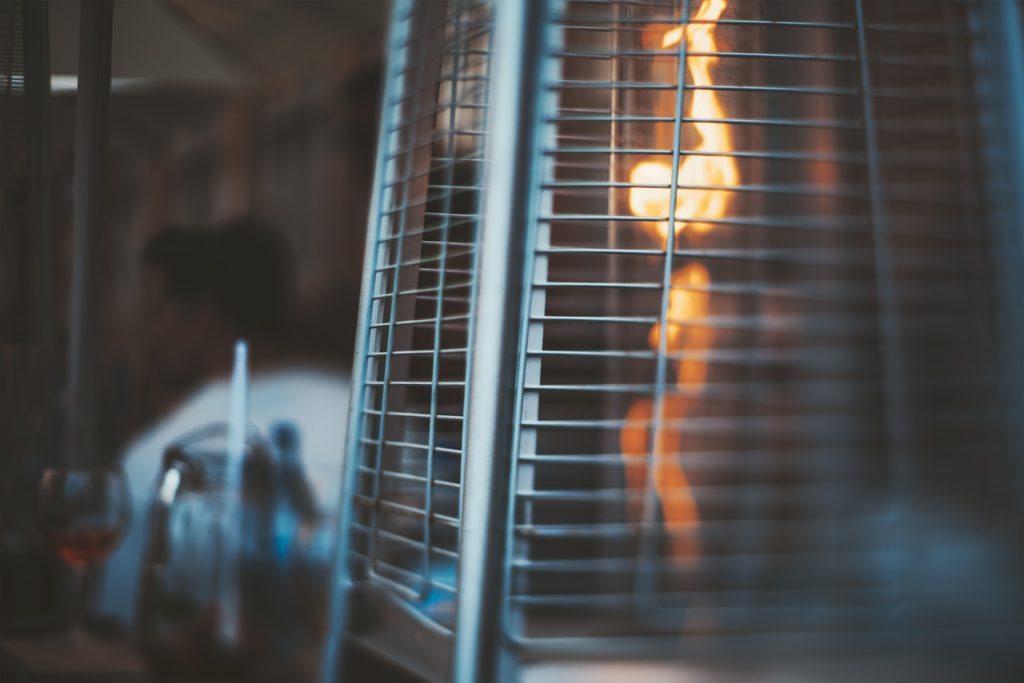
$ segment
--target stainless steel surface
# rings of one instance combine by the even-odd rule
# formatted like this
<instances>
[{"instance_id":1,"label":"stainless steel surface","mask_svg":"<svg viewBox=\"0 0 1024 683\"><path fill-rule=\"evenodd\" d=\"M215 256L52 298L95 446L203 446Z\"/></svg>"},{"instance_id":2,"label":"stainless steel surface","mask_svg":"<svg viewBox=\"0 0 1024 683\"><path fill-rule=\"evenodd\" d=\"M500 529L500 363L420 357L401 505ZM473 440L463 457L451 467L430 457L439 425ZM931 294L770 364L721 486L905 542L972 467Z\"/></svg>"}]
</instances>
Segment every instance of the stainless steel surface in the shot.
<instances>
[{"instance_id":1,"label":"stainless steel surface","mask_svg":"<svg viewBox=\"0 0 1024 683\"><path fill-rule=\"evenodd\" d=\"M484 201L475 316L470 344L474 354L469 376L470 395L459 548L458 589L453 680L463 682L499 679L502 614L497 607L501 593L505 552L504 515L508 492L506 484L513 445L507 427L514 418L516 338L510 331L518 328L523 262L522 227L535 215L537 195L531 188L539 104L537 62L545 28L545 3L501 3L495 6L495 25L502 29L495 34L488 137Z\"/></svg>"}]
</instances>

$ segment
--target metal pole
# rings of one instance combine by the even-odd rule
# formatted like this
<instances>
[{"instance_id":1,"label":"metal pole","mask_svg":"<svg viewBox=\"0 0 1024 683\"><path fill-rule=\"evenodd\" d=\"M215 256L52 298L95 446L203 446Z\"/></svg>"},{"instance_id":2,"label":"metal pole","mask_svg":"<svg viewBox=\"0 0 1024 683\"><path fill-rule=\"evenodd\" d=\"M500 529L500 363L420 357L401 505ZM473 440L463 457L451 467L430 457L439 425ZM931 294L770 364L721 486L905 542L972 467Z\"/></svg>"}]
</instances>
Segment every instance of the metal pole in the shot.
<instances>
[{"instance_id":1,"label":"metal pole","mask_svg":"<svg viewBox=\"0 0 1024 683\"><path fill-rule=\"evenodd\" d=\"M112 0L91 0L81 3L79 50L79 72L76 117L76 147L73 192L73 253L68 411L63 454L66 464L84 466L95 461L95 423L97 354L102 328L98 262L103 196L105 188L105 162L108 134L108 116L111 72Z\"/></svg>"},{"instance_id":2,"label":"metal pole","mask_svg":"<svg viewBox=\"0 0 1024 683\"><path fill-rule=\"evenodd\" d=\"M487 144L485 189L477 272L477 296L468 389L467 440L460 532L453 680L460 683L497 680L502 617L502 584L505 556L505 528L515 396L515 362L521 300L525 225L535 198L531 188L534 131L536 126L542 22L547 2L495 2L491 90L488 106L491 133Z\"/></svg>"},{"instance_id":3,"label":"metal pole","mask_svg":"<svg viewBox=\"0 0 1024 683\"><path fill-rule=\"evenodd\" d=\"M1024 6L1018 0L999 0L981 6L982 30L977 48L980 70L989 75L981 81L980 97L987 113L983 120L988 143L985 154L988 167L999 170L988 178L988 197L995 234L994 251L995 262L1000 269L999 296L1003 319L1003 399L1007 407L1008 455L1012 456L1019 490L1024 492L1024 458L1019 457L1024 448L1024 363L1021 352L1024 348L1024 278L1021 273L1024 256L1024 196L1019 189L1024 186L1024 130L1020 124L1024 119ZM1024 496L1018 496L1013 524L1018 531L1024 527ZM1024 600L1023 589L1019 599Z\"/></svg>"},{"instance_id":4,"label":"metal pole","mask_svg":"<svg viewBox=\"0 0 1024 683\"><path fill-rule=\"evenodd\" d=\"M872 81L869 61L867 32L863 0L855 0L854 4L857 39L862 111L865 138L874 262L876 272L875 283L881 339L883 382L886 406L885 433L890 462L891 505L902 506L910 503L915 455L910 422L911 414L907 389L905 342L900 305L899 283L896 272L898 265L891 246L892 241L885 196L885 186L881 171L881 153L878 137Z\"/></svg>"},{"instance_id":5,"label":"metal pole","mask_svg":"<svg viewBox=\"0 0 1024 683\"><path fill-rule=\"evenodd\" d=\"M22 5L25 37L25 92L26 96L28 168L30 193L30 212L32 267L32 340L39 353L39 380L45 407L41 428L48 465L60 445L54 441L55 354L55 303L54 299L55 257L51 207L50 152L50 82L48 0L23 0Z\"/></svg>"}]
</instances>

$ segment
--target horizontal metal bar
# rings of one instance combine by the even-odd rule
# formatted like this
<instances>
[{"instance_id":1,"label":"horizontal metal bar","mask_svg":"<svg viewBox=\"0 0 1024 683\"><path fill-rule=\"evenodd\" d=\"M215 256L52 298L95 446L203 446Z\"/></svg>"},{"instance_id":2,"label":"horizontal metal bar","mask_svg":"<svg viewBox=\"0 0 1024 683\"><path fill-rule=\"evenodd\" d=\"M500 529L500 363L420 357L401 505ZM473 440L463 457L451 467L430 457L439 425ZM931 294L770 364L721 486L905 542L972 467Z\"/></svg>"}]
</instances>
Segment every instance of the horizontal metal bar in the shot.
<instances>
[{"instance_id":1,"label":"horizontal metal bar","mask_svg":"<svg viewBox=\"0 0 1024 683\"><path fill-rule=\"evenodd\" d=\"M606 157L659 156L672 156L671 148L649 148L609 147L604 145L584 146L563 145L546 149L546 154L555 160L556 168L604 169L607 165ZM859 153L827 153L792 150L750 150L712 151L687 149L681 151L688 156L702 156L777 161L818 163L859 166L866 163L866 157ZM883 168L906 169L920 169L934 172L937 165L947 165L956 170L958 162L950 150L934 150L926 151L915 149L911 154L889 149L884 151L880 162ZM661 120L661 117L628 116L611 117L605 114L575 114L551 118L550 122L588 121L594 122L624 123ZM573 163L566 160L566 156L599 157L595 163Z\"/></svg>"},{"instance_id":2,"label":"horizontal metal bar","mask_svg":"<svg viewBox=\"0 0 1024 683\"><path fill-rule=\"evenodd\" d=\"M390 380L384 381L372 380L365 382L365 386L382 386L386 384L393 386L421 386L452 387L460 387L465 386L465 380L441 380L435 384L429 380Z\"/></svg>"},{"instance_id":3,"label":"horizontal metal bar","mask_svg":"<svg viewBox=\"0 0 1024 683\"><path fill-rule=\"evenodd\" d=\"M366 445L400 448L426 451L430 449L426 444L421 444L410 442L387 440L379 441L363 437L359 442ZM459 449L434 445L433 451L440 452L461 456L463 452Z\"/></svg>"},{"instance_id":4,"label":"horizontal metal bar","mask_svg":"<svg viewBox=\"0 0 1024 683\"><path fill-rule=\"evenodd\" d=\"M743 194L795 196L805 196L822 198L865 199L869 196L867 190L863 185L836 183L832 184L794 183L757 184L745 183L730 185L696 184L677 183L676 187L681 191L710 191ZM930 188L921 183L917 191L904 193L894 192L892 199L931 201L924 197ZM665 185L650 183L629 183L625 187L649 189L670 189L672 185ZM668 213L640 215L636 217L651 220L668 220ZM933 182L932 187L941 189L946 186L938 182Z\"/></svg>"},{"instance_id":5,"label":"horizontal metal bar","mask_svg":"<svg viewBox=\"0 0 1024 683\"><path fill-rule=\"evenodd\" d=\"M753 295L765 299L785 298L831 302L865 302L873 299L873 292L868 284L807 281L788 283L784 286L768 282L736 283L717 283L705 285L673 284L668 288L673 291L705 292L711 294ZM551 290L566 289L627 289L660 291L664 286L659 282L597 282L575 281L543 281L531 283L534 288ZM927 290L927 294L935 296L934 290ZM951 289L950 294L956 293L956 289Z\"/></svg>"},{"instance_id":6,"label":"horizontal metal bar","mask_svg":"<svg viewBox=\"0 0 1024 683\"><path fill-rule=\"evenodd\" d=\"M431 324L435 324L436 318L422 318L420 319L399 320L394 322L393 326ZM451 315L441 316L441 323L454 322L464 322L468 320L469 314L453 314ZM388 328L392 326L390 323L376 323L370 325L371 329Z\"/></svg>"},{"instance_id":7,"label":"horizontal metal bar","mask_svg":"<svg viewBox=\"0 0 1024 683\"><path fill-rule=\"evenodd\" d=\"M633 25L646 25L678 26L682 24L678 17L659 16L643 17L622 17L590 16L574 14L563 16L558 23L559 28L568 31L591 31L608 34L630 34L643 33L648 30L648 26L638 29ZM812 22L773 22L767 19L704 19L690 18L686 24L720 25L724 26L777 27L799 29L817 29L845 31L855 27L844 23ZM865 25L867 31L894 33L906 33L944 37L969 37L969 32L950 30L946 25L897 23ZM659 50L657 54L678 56L678 52ZM961 2L976 2L979 0L957 0Z\"/></svg>"},{"instance_id":8,"label":"horizontal metal bar","mask_svg":"<svg viewBox=\"0 0 1024 683\"><path fill-rule=\"evenodd\" d=\"M768 249L759 248L741 249L675 249L673 255L694 259L715 260L757 261L854 268L873 268L873 261L869 250L858 248L837 249L828 247L813 248L790 248ZM921 254L917 248L892 249L898 256L898 270L927 267L933 268L945 264L962 266L962 254L952 251L942 254ZM631 249L560 247L537 248L536 253L554 255L558 254L573 255L614 255L665 256L665 251L653 249ZM576 217L558 217L559 221L569 220L580 222L599 219ZM604 220L618 220L619 216ZM758 225L746 221L745 225Z\"/></svg>"},{"instance_id":9,"label":"horizontal metal bar","mask_svg":"<svg viewBox=\"0 0 1024 683\"><path fill-rule=\"evenodd\" d=\"M835 510L838 504L843 501L869 507L872 503L864 498L864 492L850 487L845 481L826 481L822 482L800 482L785 484L757 484L709 485L690 482L687 486L668 487L668 491L689 491L697 500L737 500L748 506L779 501L803 505L820 513L823 508L814 506L817 502L828 501L827 510ZM634 489L616 487L604 489L532 489L517 492L517 497L522 500L546 502L620 501L647 496L646 486ZM658 461L660 454L655 454L654 461ZM699 520L692 523L699 526Z\"/></svg>"},{"instance_id":10,"label":"horizontal metal bar","mask_svg":"<svg viewBox=\"0 0 1024 683\"><path fill-rule=\"evenodd\" d=\"M779 404L778 394L783 391L790 397L781 403L792 409L793 402L799 396L812 396L818 409L827 412L834 412L836 405L843 405L881 390L877 368L867 358L859 365L867 371L857 377L852 374L857 367L850 363L843 364L843 376L790 379L784 382L774 381L702 382L693 384L675 383L665 389L667 395L690 396L708 401L725 401L743 399L755 401L761 397L768 397L770 404ZM616 384L530 384L523 389L537 393L604 393L612 396L654 393L657 383L636 382ZM919 391L961 387L965 389L978 385L979 378L973 374L951 375L939 374L949 366L937 364L931 367L919 368L908 377ZM746 365L751 364L740 352L725 357L715 352L683 352L664 355L671 361L685 360L703 362L709 365ZM949 401L959 408L957 414L965 418L977 415L964 397L953 397ZM933 418L942 408L938 398L933 398L930 409ZM854 414L862 416L870 414L870 409L863 408ZM761 361L762 365L780 365L779 361ZM812 369L800 364L799 369L806 371ZM831 402L826 398L830 393L835 394ZM808 408L804 415L814 411Z\"/></svg>"},{"instance_id":11,"label":"horizontal metal bar","mask_svg":"<svg viewBox=\"0 0 1024 683\"><path fill-rule=\"evenodd\" d=\"M871 628L855 625L844 628L785 628L781 626L753 631L716 633L707 635L687 634L685 638L680 638L678 614L675 626L656 632L647 632L640 636L628 634L577 636L578 629L526 636L509 634L510 645L522 656L537 659L626 659L647 658L668 663L677 662L691 663L696 659L714 654L724 661L738 657L778 657L782 652L797 658L806 656L808 648L835 653L850 652L851 646L896 656L924 648L932 650L941 645L956 650L965 646L984 649L997 644L1004 648L1013 648L1017 644L1005 625L971 623L957 628L926 623L910 627L906 624L892 625L879 621ZM589 620L584 623L588 633L595 625Z\"/></svg>"},{"instance_id":12,"label":"horizontal metal bar","mask_svg":"<svg viewBox=\"0 0 1024 683\"><path fill-rule=\"evenodd\" d=\"M687 58L777 60L784 61L859 64L861 59L855 54L818 53L748 52L723 50L715 52L687 52ZM607 51L595 50L563 49L552 52L551 56L563 59L594 59L638 57L647 59L661 57L677 59L679 55L677 50L638 49L611 50ZM932 68L937 67L958 71L974 68L969 64L952 60L947 54L911 57L887 56L874 56L866 60L868 64L883 66L926 67Z\"/></svg>"},{"instance_id":13,"label":"horizontal metal bar","mask_svg":"<svg viewBox=\"0 0 1024 683\"><path fill-rule=\"evenodd\" d=\"M709 20L692 17L684 23L689 24L732 26L795 28L836 29L853 30L854 24L846 22L818 22L761 20L743 19L723 19ZM565 14L555 17L553 21L560 24L567 24L567 22L586 22L612 24L619 26L642 25L645 29L651 24L664 24L683 25L680 19L674 15L668 16L651 15L619 16L610 17L599 15L574 14ZM678 55L677 51L668 54Z\"/></svg>"},{"instance_id":14,"label":"horizontal metal bar","mask_svg":"<svg viewBox=\"0 0 1024 683\"><path fill-rule=\"evenodd\" d=\"M688 468L692 467L702 470L707 468L720 469L731 472L742 471L753 476L762 472L798 472L808 475L821 472L837 476L862 464L857 459L858 451L850 447L814 447L804 446L786 449L772 448L712 450L704 449L689 450L664 454ZM646 454L630 454L618 452L586 453L551 453L519 454L519 459L536 465L601 466L609 465L619 467L632 462L641 463L646 462Z\"/></svg>"},{"instance_id":15,"label":"horizontal metal bar","mask_svg":"<svg viewBox=\"0 0 1024 683\"><path fill-rule=\"evenodd\" d=\"M793 553L754 553L750 552L708 555L682 560L669 557L660 560L655 571L665 574L700 574L732 570L756 564L768 571L777 571L781 568L790 569L805 579L819 573L824 574L821 579L829 579L836 571L836 564L845 565L844 569L849 570L849 563L877 562L892 558L900 548L894 544L884 548L857 548L837 550L808 551ZM512 566L517 572L533 574L568 574L579 575L628 573L636 570L636 558L603 556L565 559L536 559L528 557L513 559ZM855 592L864 588L876 588L887 583L894 585L896 581L886 582L884 576L872 577L875 582L869 586L833 586L834 590ZM822 587L808 585L805 589L815 591ZM770 593L780 589L764 588ZM863 565L857 565L857 569L864 570Z\"/></svg>"},{"instance_id":16,"label":"horizontal metal bar","mask_svg":"<svg viewBox=\"0 0 1024 683\"><path fill-rule=\"evenodd\" d=\"M395 542L414 547L420 550L428 550L432 553L447 559L457 559L458 555L455 551L433 545L427 546L421 540L414 539L381 529L375 529L355 521L352 528L359 533L368 535L374 533L387 538Z\"/></svg>"},{"instance_id":17,"label":"horizontal metal bar","mask_svg":"<svg viewBox=\"0 0 1024 683\"><path fill-rule=\"evenodd\" d=\"M547 83L546 88L553 91L582 89L613 90L675 91L679 87L672 83L662 83L654 81L618 81L570 79L564 79ZM685 85L684 91L729 91L794 94L837 95L852 96L857 94L856 88L781 86L747 85Z\"/></svg>"},{"instance_id":18,"label":"horizontal metal bar","mask_svg":"<svg viewBox=\"0 0 1024 683\"><path fill-rule=\"evenodd\" d=\"M399 503L394 501L375 499L357 493L354 498L355 503L361 507L372 508L379 506L401 515L417 518L423 518L426 513L421 509ZM431 521L457 529L459 528L459 520L453 517L436 512L430 514Z\"/></svg>"},{"instance_id":19,"label":"horizontal metal bar","mask_svg":"<svg viewBox=\"0 0 1024 683\"><path fill-rule=\"evenodd\" d=\"M709 151L693 149L682 150L687 156L704 156L743 159L760 159L786 161L802 161L828 163L865 163L865 157L861 154L844 154L809 152L795 152L771 150L749 150ZM658 156L672 156L672 150L664 148L639 148L598 146L578 147L563 147L543 149L548 156L569 155L583 155ZM622 123L636 122L642 120L656 120L656 117L612 117L601 115L575 115L567 117L563 116L550 121L602 121Z\"/></svg>"},{"instance_id":20,"label":"horizontal metal bar","mask_svg":"<svg viewBox=\"0 0 1024 683\"><path fill-rule=\"evenodd\" d=\"M391 356L410 355L408 356L433 355L435 352L442 355L465 355L469 350L465 347L459 347L455 348L425 349L398 350L392 351ZM385 352L372 352L365 355L369 357L383 357L388 354Z\"/></svg>"},{"instance_id":21,"label":"horizontal metal bar","mask_svg":"<svg viewBox=\"0 0 1024 683\"><path fill-rule=\"evenodd\" d=\"M650 524L646 527L673 535L695 535L699 532L702 538L743 539L765 537L780 529L785 529L794 545L812 550L808 545L820 541L838 547L853 547L856 540L861 548L865 543L880 544L885 542L890 517L876 509L855 514L810 514L780 518L703 519L690 522L663 521ZM610 539L635 538L642 525L635 523L560 524L520 523L515 524L515 535L525 539ZM938 529L955 522L949 515L920 515Z\"/></svg>"},{"instance_id":22,"label":"horizontal metal bar","mask_svg":"<svg viewBox=\"0 0 1024 683\"><path fill-rule=\"evenodd\" d=\"M642 26L645 31L650 25L681 24L679 17L654 15L618 16L589 15L577 13L560 15L555 21L564 27L569 28L587 23L611 25L616 32L630 32L639 30L630 28L634 25ZM840 31L851 31L856 28L855 24L848 22L834 22L787 20L737 19L729 18L710 20L691 17L686 24L764 28L822 29ZM965 37L971 35L966 31L951 28L945 24L913 23L865 23L865 29L869 31L901 33L913 33L940 36ZM977 0L961 0L967 4ZM666 52L675 56L679 52Z\"/></svg>"},{"instance_id":23,"label":"horizontal metal bar","mask_svg":"<svg viewBox=\"0 0 1024 683\"><path fill-rule=\"evenodd\" d=\"M703 84L688 84L682 87L687 92L705 91L818 96L859 97L860 93L856 87L747 84L737 83L721 83L713 85ZM651 81L612 81L602 80L566 79L547 83L547 89L553 91L586 89L605 90L673 91L678 87L674 84ZM892 99L932 100L947 102L964 102L973 101L973 94L952 89L937 89L924 86L909 86L901 89L882 89L875 93L875 98ZM674 121L673 117L655 116L644 117L626 114L614 120L633 119L667 122Z\"/></svg>"},{"instance_id":24,"label":"horizontal metal bar","mask_svg":"<svg viewBox=\"0 0 1024 683\"><path fill-rule=\"evenodd\" d=\"M457 157L451 157L444 155L433 155L430 160L430 164L426 169L408 172L403 175L389 177L384 185L385 189L393 190L400 188L409 182L421 179L451 168L457 164L467 165L472 164L483 165L484 161L482 149L476 150L480 155L463 154ZM482 185L468 187L482 188Z\"/></svg>"},{"instance_id":25,"label":"horizontal metal bar","mask_svg":"<svg viewBox=\"0 0 1024 683\"><path fill-rule=\"evenodd\" d=\"M819 345L803 345L793 349L765 348L726 348L718 347L702 351L683 351L669 352L664 355L671 360L681 360L685 358L719 359L726 361L771 362L800 361L812 364L819 359L834 361L840 359L847 361L851 360L850 356L858 346L853 344L837 345ZM578 359L599 358L630 359L648 360L655 358L658 352L654 350L612 349L526 349L527 356L556 358L565 357Z\"/></svg>"},{"instance_id":26,"label":"horizontal metal bar","mask_svg":"<svg viewBox=\"0 0 1024 683\"><path fill-rule=\"evenodd\" d=\"M660 607L668 607L672 604L679 608L686 608L688 618L693 619L705 618L719 620L771 616L773 623L784 622L802 617L810 624L822 625L837 622L841 616L855 615L864 621L879 621L890 617L898 607L891 601L883 601L876 605L855 606L838 604L828 605L827 609L814 604L801 607L790 605L760 605L738 606L694 605L695 600L705 593L696 590L682 593L657 592L652 599ZM536 606L584 609L588 611L618 610L631 608L636 603L636 595L629 594L592 594L551 596L543 595L512 595L509 600L516 606Z\"/></svg>"},{"instance_id":27,"label":"horizontal metal bar","mask_svg":"<svg viewBox=\"0 0 1024 683\"><path fill-rule=\"evenodd\" d=\"M754 330L762 332L853 333L871 329L870 322L873 318L870 314L832 312L827 314L806 315L794 314L785 315L781 314L719 315L676 317L666 317L668 323L693 328L733 330ZM660 321L657 316L548 315L531 315L530 320L545 322L571 322L604 324L613 323L652 325Z\"/></svg>"},{"instance_id":28,"label":"horizontal metal bar","mask_svg":"<svg viewBox=\"0 0 1024 683\"><path fill-rule=\"evenodd\" d=\"M386 235L382 235L377 239L381 245L398 240L421 235L430 235L445 231L445 226L441 226L428 227L426 226L410 230L403 230L400 234ZM463 221L461 224L471 223L476 221ZM449 224L448 229L453 225Z\"/></svg>"},{"instance_id":29,"label":"horizontal metal bar","mask_svg":"<svg viewBox=\"0 0 1024 683\"><path fill-rule=\"evenodd\" d=\"M858 131L867 130L860 119L818 119L796 118L745 118L725 117L721 118L681 117L683 124L704 124L772 127ZM876 127L879 132L893 133L959 135L966 137L978 137L978 133L973 129L960 129L947 127L951 122L947 119L908 119L904 122L891 119L878 119ZM709 156L732 156L735 152L713 150L702 153ZM557 151L564 153L582 153L586 150L571 149L544 150L546 154ZM695 154L698 150L682 150L687 154ZM608 151L623 153L617 150L612 149Z\"/></svg>"},{"instance_id":30,"label":"horizontal metal bar","mask_svg":"<svg viewBox=\"0 0 1024 683\"><path fill-rule=\"evenodd\" d=\"M877 409L861 412L837 412L823 408L820 412L774 414L709 416L695 415L655 419L598 418L588 419L530 419L520 421L521 427L542 430L608 430L619 431L628 426L661 428L691 435L742 433L749 436L782 433L791 435L798 426L805 440L824 435L837 439L845 436L863 438L874 433L876 425L864 425L865 418L877 416ZM1005 418L1004 410L977 409L965 411L955 404L945 411L930 410L932 419L959 420L964 424L989 423L994 426ZM842 381L816 380L793 383L799 385L843 385Z\"/></svg>"},{"instance_id":31,"label":"horizontal metal bar","mask_svg":"<svg viewBox=\"0 0 1024 683\"><path fill-rule=\"evenodd\" d=\"M385 580L395 581L379 572L381 567L394 574L402 577L418 586L426 581L432 586L452 594L456 594L457 590L453 586L429 578L399 566L382 558L371 559L358 551L353 550L352 555L363 558L369 563L373 562L370 569L372 580ZM391 587L405 589L400 593L411 602L415 602L416 593L410 587L400 583L393 583Z\"/></svg>"},{"instance_id":32,"label":"horizontal metal bar","mask_svg":"<svg viewBox=\"0 0 1024 683\"><path fill-rule=\"evenodd\" d=\"M391 417L396 417L420 419L435 419L441 421L460 421L464 419L462 415L436 413L438 414L409 412L408 411L387 411L384 415ZM382 415L381 411L367 408L363 408L363 413L369 415L378 416Z\"/></svg>"},{"instance_id":33,"label":"horizontal metal bar","mask_svg":"<svg viewBox=\"0 0 1024 683\"><path fill-rule=\"evenodd\" d=\"M422 484L428 484L456 490L460 489L460 483L448 481L441 479L435 479L429 480L422 476L382 468L379 473L385 477ZM377 469L370 467L361 464L357 469L364 474L377 475Z\"/></svg>"},{"instance_id":34,"label":"horizontal metal bar","mask_svg":"<svg viewBox=\"0 0 1024 683\"><path fill-rule=\"evenodd\" d=\"M393 263L385 265L378 265L373 272L382 272L388 270L394 270L396 267L401 268L426 264L442 262L465 256L471 256L473 253L472 249L467 251L414 259L402 262L397 264Z\"/></svg>"}]
</instances>

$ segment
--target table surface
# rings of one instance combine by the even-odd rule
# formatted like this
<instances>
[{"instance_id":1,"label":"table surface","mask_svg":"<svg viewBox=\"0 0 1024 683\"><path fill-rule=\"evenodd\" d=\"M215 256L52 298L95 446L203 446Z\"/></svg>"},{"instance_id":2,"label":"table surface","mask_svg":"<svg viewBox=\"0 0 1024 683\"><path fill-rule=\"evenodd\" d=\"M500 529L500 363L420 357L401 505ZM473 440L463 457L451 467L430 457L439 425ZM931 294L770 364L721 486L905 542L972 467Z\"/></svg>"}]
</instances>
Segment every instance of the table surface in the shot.
<instances>
[{"instance_id":1,"label":"table surface","mask_svg":"<svg viewBox=\"0 0 1024 683\"><path fill-rule=\"evenodd\" d=\"M77 630L45 634L0 636L0 671L5 679L12 676L30 681L109 681L113 683L131 683L150 680L148 668L143 658L127 639L102 639Z\"/></svg>"}]
</instances>

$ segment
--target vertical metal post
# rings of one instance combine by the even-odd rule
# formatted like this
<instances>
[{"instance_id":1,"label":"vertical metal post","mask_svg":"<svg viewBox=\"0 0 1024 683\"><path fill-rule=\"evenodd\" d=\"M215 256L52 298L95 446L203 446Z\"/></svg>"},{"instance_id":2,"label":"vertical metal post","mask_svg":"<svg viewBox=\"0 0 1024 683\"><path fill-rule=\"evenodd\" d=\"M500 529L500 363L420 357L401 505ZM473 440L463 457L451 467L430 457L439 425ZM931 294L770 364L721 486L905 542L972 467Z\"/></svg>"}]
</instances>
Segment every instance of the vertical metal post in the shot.
<instances>
[{"instance_id":1,"label":"vertical metal post","mask_svg":"<svg viewBox=\"0 0 1024 683\"><path fill-rule=\"evenodd\" d=\"M365 245L362 280L357 327L359 336L356 340L350 386L351 390L340 500L328 630L325 640L320 679L322 683L334 683L342 670L344 642L349 616L351 530L355 519L354 497L358 488L358 472L360 448L364 422L366 363L371 336L370 328L376 271L376 256L380 250L382 199L383 189L388 180L386 174L389 133L395 126L393 103L398 96L397 59L401 45L407 38L404 18L409 15L411 0L399 0L393 3L388 44L388 58L383 71L384 83L373 186L368 214L369 228Z\"/></svg>"},{"instance_id":2,"label":"vertical metal post","mask_svg":"<svg viewBox=\"0 0 1024 683\"><path fill-rule=\"evenodd\" d=\"M885 431L891 465L891 484L897 497L902 497L911 481L912 455L912 437L909 427L910 410L907 394L906 367L896 267L890 244L891 236L886 205L874 105L874 100L867 45L867 37L862 0L855 0L856 21L866 155L868 163L868 182L876 275L875 282L879 308L879 325L881 334L884 390L887 404Z\"/></svg>"},{"instance_id":3,"label":"vertical metal post","mask_svg":"<svg viewBox=\"0 0 1024 683\"><path fill-rule=\"evenodd\" d=\"M25 84L27 124L27 151L30 194L29 214L32 261L32 338L39 355L39 372L40 392L46 402L41 430L44 436L46 457L51 458L59 445L54 442L53 418L56 383L55 362L55 251L52 227L50 165L50 81L48 0L22 0L25 41Z\"/></svg>"},{"instance_id":4,"label":"vertical metal post","mask_svg":"<svg viewBox=\"0 0 1024 683\"><path fill-rule=\"evenodd\" d=\"M548 3L499 1L495 3L495 24L489 104L491 134L487 143L485 191L477 272L477 294L469 387L468 433L463 486L453 680L460 683L496 680L501 643L502 601L506 537L504 525L510 468L517 342L525 227L535 198L530 178L535 150L532 145L537 119L538 86L543 23Z\"/></svg>"},{"instance_id":5,"label":"vertical metal post","mask_svg":"<svg viewBox=\"0 0 1024 683\"><path fill-rule=\"evenodd\" d=\"M80 26L79 74L76 117L76 143L73 208L73 259L71 305L71 330L68 405L64 450L64 458L68 464L86 465L95 461L95 422L97 354L102 328L98 264L105 175L111 69L111 46L113 7L112 0L93 0L81 3Z\"/></svg>"},{"instance_id":6,"label":"vertical metal post","mask_svg":"<svg viewBox=\"0 0 1024 683\"><path fill-rule=\"evenodd\" d=\"M667 427L667 412L665 404L668 387L668 328L676 243L676 225L679 219L676 211L679 189L679 173L682 151L682 131L685 103L685 90L688 54L688 39L682 38L678 45L671 158L671 173L665 251L661 280L661 298L658 327L661 332L656 353L655 390L650 423L648 427L648 451L646 455L646 475L638 563L634 588L638 605L642 608L652 607L655 586L656 543L655 520L658 496L655 481L657 462L667 454L657 452L661 430ZM684 36L688 35L691 10L690 0L684 0L681 19Z\"/></svg>"},{"instance_id":7,"label":"vertical metal post","mask_svg":"<svg viewBox=\"0 0 1024 683\"><path fill-rule=\"evenodd\" d=\"M1006 220L1002 228L1004 233L1012 231L1018 246L1017 250L1003 255L1004 262L1013 259L1006 269L1012 271L1017 291L1015 301L1024 301L1024 284L1021 279L1021 265L1024 252L1020 247L1024 230L1024 194L1020 191L1024 184L1024 110L1024 7L1019 0L1001 0L997 24L1000 28L1003 43L1005 92L1004 118L1007 130L1007 191L1001 193L1006 205ZM1011 453L1016 457L1016 473L1017 493L1013 526L1018 534L1024 529L1024 459L1020 447L1024 437L1021 418L1024 414L1024 402L1021 395L1021 387L1024 382L1024 364L1020 353L1024 346L1024 306L1017 306L1011 313L1010 321L1014 328L1008 355L1013 364L1009 369L1011 388L1009 392L1012 409ZM1024 588L1018 582L1017 599L1018 611L1024 604Z\"/></svg>"},{"instance_id":8,"label":"vertical metal post","mask_svg":"<svg viewBox=\"0 0 1024 683\"><path fill-rule=\"evenodd\" d=\"M895 260L891 248L891 233L886 205L868 49L866 22L862 0L855 0L854 4L866 155L875 276L875 293L878 303L878 320L881 342L885 419L884 434L888 460L890 535L894 547L898 548L898 584L902 600L914 587L914 578L907 570L907 558L913 550L914 536L907 531L906 521L913 494L914 445L910 422L911 413L908 392L904 337Z\"/></svg>"},{"instance_id":9,"label":"vertical metal post","mask_svg":"<svg viewBox=\"0 0 1024 683\"><path fill-rule=\"evenodd\" d=\"M1024 492L1024 399L1021 392L1024 385L1024 278L1021 267L1024 262L1024 156L1024 40L1024 7L1019 0L996 0L981 5L977 14L982 24L976 51L980 68L986 76L979 80L979 98L984 106L983 126L988 141L984 150L987 167L994 170L987 179L987 196L994 233L994 261L999 269L999 295L1003 325L1001 364L1005 371L1002 396L1007 408L1007 453L1011 456L1019 492ZM1015 526L1019 530L1024 528L1024 495L1017 497ZM1018 594L1024 602L1024 588Z\"/></svg>"}]
</instances>

